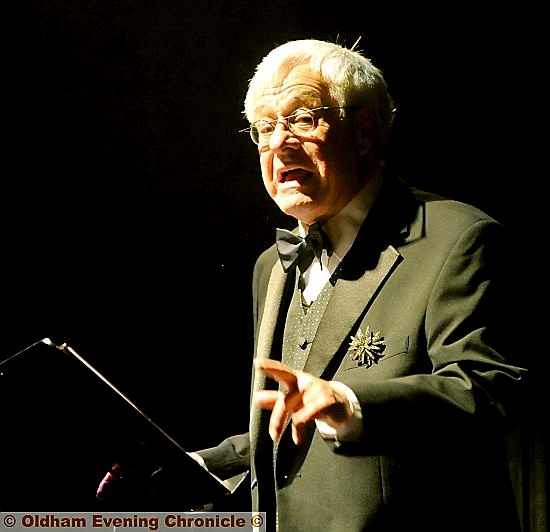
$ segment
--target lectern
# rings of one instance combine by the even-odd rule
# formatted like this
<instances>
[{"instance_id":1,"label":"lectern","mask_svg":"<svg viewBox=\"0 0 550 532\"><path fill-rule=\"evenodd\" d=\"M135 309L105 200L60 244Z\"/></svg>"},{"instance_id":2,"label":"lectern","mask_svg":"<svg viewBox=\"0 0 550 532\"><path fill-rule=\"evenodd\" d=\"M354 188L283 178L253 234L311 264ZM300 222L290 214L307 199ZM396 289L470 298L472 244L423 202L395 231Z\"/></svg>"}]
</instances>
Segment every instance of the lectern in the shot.
<instances>
[{"instance_id":1,"label":"lectern","mask_svg":"<svg viewBox=\"0 0 550 532\"><path fill-rule=\"evenodd\" d=\"M1 430L0 453L0 511L27 512L90 512L106 507L113 511L188 511L227 496L230 492L221 482L189 457L184 448L146 415L118 389L98 372L77 352L65 344L57 345L46 337L0 363L0 410ZM121 496L110 502L96 501L96 488L114 462L122 464Z\"/></svg>"}]
</instances>

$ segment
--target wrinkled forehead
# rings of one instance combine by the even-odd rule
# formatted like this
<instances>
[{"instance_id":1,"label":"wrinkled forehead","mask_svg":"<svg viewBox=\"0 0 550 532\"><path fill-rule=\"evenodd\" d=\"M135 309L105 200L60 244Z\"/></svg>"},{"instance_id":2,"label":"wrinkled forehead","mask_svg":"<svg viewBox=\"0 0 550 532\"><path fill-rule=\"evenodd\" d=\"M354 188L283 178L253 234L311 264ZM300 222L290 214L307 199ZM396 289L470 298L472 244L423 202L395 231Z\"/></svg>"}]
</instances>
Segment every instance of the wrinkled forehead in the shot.
<instances>
[{"instance_id":1,"label":"wrinkled forehead","mask_svg":"<svg viewBox=\"0 0 550 532\"><path fill-rule=\"evenodd\" d=\"M269 79L265 80L261 88L257 93L254 102L254 111L255 117L280 114L285 115L300 107L313 108L332 104L330 97L329 88L320 75L314 72L306 65L299 65L293 67L283 66Z\"/></svg>"}]
</instances>

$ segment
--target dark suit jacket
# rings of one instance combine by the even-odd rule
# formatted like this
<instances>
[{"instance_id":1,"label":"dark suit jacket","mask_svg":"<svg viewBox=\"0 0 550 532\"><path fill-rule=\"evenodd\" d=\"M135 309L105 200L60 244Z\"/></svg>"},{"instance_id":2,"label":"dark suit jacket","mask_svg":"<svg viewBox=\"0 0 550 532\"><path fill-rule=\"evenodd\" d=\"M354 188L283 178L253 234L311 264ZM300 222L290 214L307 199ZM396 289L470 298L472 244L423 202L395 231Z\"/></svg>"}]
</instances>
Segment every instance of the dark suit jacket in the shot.
<instances>
[{"instance_id":1,"label":"dark suit jacket","mask_svg":"<svg viewBox=\"0 0 550 532\"><path fill-rule=\"evenodd\" d=\"M411 190L399 180L389 179L372 208L348 254L341 263L331 298L312 345L304 370L324 378L342 381L354 390L363 408L364 435L358 443L324 441L312 425L307 444L296 447L286 432L278 445L272 445L267 428L270 413L252 406L249 433L230 438L217 447L201 452L209 468L226 478L249 466L252 473L252 493L255 510L266 511L273 527L276 506L280 530L289 531L484 531L519 531L519 526L508 471L504 436L520 404L524 370L512 362L524 331L514 329L514 310L505 273L512 257L506 254L506 235L503 226L473 206ZM285 316L294 285L294 274L283 273L274 245L259 257L254 273L255 356L280 359ZM377 363L362 366L349 355L351 337L367 328L383 337L383 355ZM274 387L274 383L256 374L252 389Z\"/></svg>"}]
</instances>

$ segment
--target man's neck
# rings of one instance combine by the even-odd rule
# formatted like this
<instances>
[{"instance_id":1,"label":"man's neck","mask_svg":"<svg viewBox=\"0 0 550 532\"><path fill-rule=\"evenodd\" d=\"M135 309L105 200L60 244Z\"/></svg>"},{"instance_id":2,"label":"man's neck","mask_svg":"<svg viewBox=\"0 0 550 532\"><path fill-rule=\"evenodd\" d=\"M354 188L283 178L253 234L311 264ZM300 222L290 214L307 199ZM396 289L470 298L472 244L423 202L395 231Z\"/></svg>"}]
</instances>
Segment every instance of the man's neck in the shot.
<instances>
[{"instance_id":1,"label":"man's neck","mask_svg":"<svg viewBox=\"0 0 550 532\"><path fill-rule=\"evenodd\" d=\"M370 209L381 189L384 181L384 176L383 167L379 167L378 171L370 176L363 186L347 204L335 215L328 220L322 223L323 228L329 237L337 256L342 257L349 249ZM299 231L301 236L305 236L310 226L302 221L298 221Z\"/></svg>"}]
</instances>

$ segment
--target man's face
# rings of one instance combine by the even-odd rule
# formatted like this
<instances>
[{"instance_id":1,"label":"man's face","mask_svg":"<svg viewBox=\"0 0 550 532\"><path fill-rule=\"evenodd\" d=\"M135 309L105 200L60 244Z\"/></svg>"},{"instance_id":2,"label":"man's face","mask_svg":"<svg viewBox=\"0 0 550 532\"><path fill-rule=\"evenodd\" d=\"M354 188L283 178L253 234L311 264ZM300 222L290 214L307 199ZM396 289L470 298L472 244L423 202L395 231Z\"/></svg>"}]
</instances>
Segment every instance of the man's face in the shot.
<instances>
[{"instance_id":1,"label":"man's face","mask_svg":"<svg viewBox=\"0 0 550 532\"><path fill-rule=\"evenodd\" d=\"M269 194L283 212L309 224L318 221L327 221L349 202L361 187L355 136L351 126L352 120L340 120L340 110L329 110L320 112L316 129L306 135L294 135L283 121L277 124L267 145L259 146L260 167L264 184ZM336 102L330 97L328 87L303 64L280 74L257 102L255 119L276 120L290 115L299 109L312 109L324 106L336 106Z\"/></svg>"}]
</instances>

